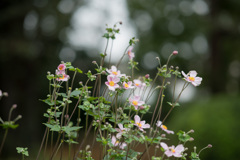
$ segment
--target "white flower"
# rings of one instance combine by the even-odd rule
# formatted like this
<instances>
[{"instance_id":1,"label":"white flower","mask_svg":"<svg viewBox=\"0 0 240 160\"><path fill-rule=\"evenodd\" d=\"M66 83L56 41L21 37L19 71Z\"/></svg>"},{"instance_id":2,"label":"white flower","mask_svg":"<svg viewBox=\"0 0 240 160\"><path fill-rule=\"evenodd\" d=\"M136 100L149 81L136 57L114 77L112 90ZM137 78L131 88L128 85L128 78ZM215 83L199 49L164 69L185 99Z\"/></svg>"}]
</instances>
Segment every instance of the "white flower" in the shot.
<instances>
[{"instance_id":1,"label":"white flower","mask_svg":"<svg viewBox=\"0 0 240 160\"><path fill-rule=\"evenodd\" d=\"M197 72L193 70L191 71L186 75L182 70L182 76L183 74L184 78L187 82L191 82L194 86L199 86L201 84L202 78L201 77L197 77Z\"/></svg>"}]
</instances>

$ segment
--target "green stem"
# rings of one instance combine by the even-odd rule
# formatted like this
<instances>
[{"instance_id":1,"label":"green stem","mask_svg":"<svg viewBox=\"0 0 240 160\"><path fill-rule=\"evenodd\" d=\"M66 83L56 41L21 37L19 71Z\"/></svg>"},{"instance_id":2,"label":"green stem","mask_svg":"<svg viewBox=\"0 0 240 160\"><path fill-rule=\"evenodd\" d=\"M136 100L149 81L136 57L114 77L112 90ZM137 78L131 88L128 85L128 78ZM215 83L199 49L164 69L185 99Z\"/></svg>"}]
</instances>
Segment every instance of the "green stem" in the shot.
<instances>
[{"instance_id":1,"label":"green stem","mask_svg":"<svg viewBox=\"0 0 240 160\"><path fill-rule=\"evenodd\" d=\"M5 142L8 132L8 127L5 131L3 139L1 145L0 150L0 154L1 156L1 152Z\"/></svg>"}]
</instances>

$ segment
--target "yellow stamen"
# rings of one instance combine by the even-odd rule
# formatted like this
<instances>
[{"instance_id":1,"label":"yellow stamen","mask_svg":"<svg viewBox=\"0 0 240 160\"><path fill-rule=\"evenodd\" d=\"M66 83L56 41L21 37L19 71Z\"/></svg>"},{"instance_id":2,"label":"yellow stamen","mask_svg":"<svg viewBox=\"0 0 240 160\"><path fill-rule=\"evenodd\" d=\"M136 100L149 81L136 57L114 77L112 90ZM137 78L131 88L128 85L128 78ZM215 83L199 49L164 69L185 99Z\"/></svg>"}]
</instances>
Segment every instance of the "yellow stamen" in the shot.
<instances>
[{"instance_id":1,"label":"yellow stamen","mask_svg":"<svg viewBox=\"0 0 240 160\"><path fill-rule=\"evenodd\" d=\"M195 81L195 78L193 77L189 77L187 78L191 81Z\"/></svg>"},{"instance_id":2,"label":"yellow stamen","mask_svg":"<svg viewBox=\"0 0 240 160\"><path fill-rule=\"evenodd\" d=\"M117 75L118 73L114 71L113 70L112 74Z\"/></svg>"},{"instance_id":3,"label":"yellow stamen","mask_svg":"<svg viewBox=\"0 0 240 160\"><path fill-rule=\"evenodd\" d=\"M118 141L116 141L115 144L117 145L121 142Z\"/></svg>"},{"instance_id":4,"label":"yellow stamen","mask_svg":"<svg viewBox=\"0 0 240 160\"><path fill-rule=\"evenodd\" d=\"M136 124L140 127L142 127L142 124L137 122Z\"/></svg>"},{"instance_id":5,"label":"yellow stamen","mask_svg":"<svg viewBox=\"0 0 240 160\"><path fill-rule=\"evenodd\" d=\"M114 86L116 84L112 81L110 81L109 84L110 86Z\"/></svg>"},{"instance_id":6,"label":"yellow stamen","mask_svg":"<svg viewBox=\"0 0 240 160\"><path fill-rule=\"evenodd\" d=\"M59 79L64 79L65 78L63 74L60 78L59 76Z\"/></svg>"},{"instance_id":7,"label":"yellow stamen","mask_svg":"<svg viewBox=\"0 0 240 160\"><path fill-rule=\"evenodd\" d=\"M138 86L140 85L136 83L135 85Z\"/></svg>"},{"instance_id":8,"label":"yellow stamen","mask_svg":"<svg viewBox=\"0 0 240 160\"><path fill-rule=\"evenodd\" d=\"M138 102L136 101L132 101L133 106L134 105L138 105Z\"/></svg>"},{"instance_id":9,"label":"yellow stamen","mask_svg":"<svg viewBox=\"0 0 240 160\"><path fill-rule=\"evenodd\" d=\"M129 86L126 82L124 85L127 89Z\"/></svg>"},{"instance_id":10,"label":"yellow stamen","mask_svg":"<svg viewBox=\"0 0 240 160\"><path fill-rule=\"evenodd\" d=\"M161 126L161 127L166 130L167 130L167 127L164 125Z\"/></svg>"},{"instance_id":11,"label":"yellow stamen","mask_svg":"<svg viewBox=\"0 0 240 160\"><path fill-rule=\"evenodd\" d=\"M175 153L175 150L171 148L171 152Z\"/></svg>"}]
</instances>

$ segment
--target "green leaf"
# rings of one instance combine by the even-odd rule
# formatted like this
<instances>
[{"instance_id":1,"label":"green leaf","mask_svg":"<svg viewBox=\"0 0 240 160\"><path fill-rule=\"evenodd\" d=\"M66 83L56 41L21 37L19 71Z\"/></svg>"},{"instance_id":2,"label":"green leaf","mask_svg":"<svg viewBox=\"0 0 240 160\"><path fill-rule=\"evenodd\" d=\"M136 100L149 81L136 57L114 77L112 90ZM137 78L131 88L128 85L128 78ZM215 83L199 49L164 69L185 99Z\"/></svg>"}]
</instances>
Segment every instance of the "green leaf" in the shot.
<instances>
[{"instance_id":1,"label":"green leaf","mask_svg":"<svg viewBox=\"0 0 240 160\"><path fill-rule=\"evenodd\" d=\"M28 150L28 148L18 147L16 147L17 153L27 156L29 156L29 154L27 150Z\"/></svg>"},{"instance_id":2,"label":"green leaf","mask_svg":"<svg viewBox=\"0 0 240 160\"><path fill-rule=\"evenodd\" d=\"M78 68L76 68L76 71L79 73L83 73L83 71Z\"/></svg>"},{"instance_id":3,"label":"green leaf","mask_svg":"<svg viewBox=\"0 0 240 160\"><path fill-rule=\"evenodd\" d=\"M9 129L7 128L16 129L19 125L18 124L14 124L14 121L6 121L2 124L0 124L1 127L2 125L3 129Z\"/></svg>"},{"instance_id":4,"label":"green leaf","mask_svg":"<svg viewBox=\"0 0 240 160\"><path fill-rule=\"evenodd\" d=\"M73 90L75 91L71 92L70 96L76 96L80 95L81 91L79 90Z\"/></svg>"},{"instance_id":5,"label":"green leaf","mask_svg":"<svg viewBox=\"0 0 240 160\"><path fill-rule=\"evenodd\" d=\"M70 132L79 130L79 129L83 127L76 127L78 126L73 127L69 126L64 126L63 128L62 126L62 131L67 132L65 133L70 134Z\"/></svg>"},{"instance_id":6,"label":"green leaf","mask_svg":"<svg viewBox=\"0 0 240 160\"><path fill-rule=\"evenodd\" d=\"M59 132L61 129L59 125L53 125L46 123L42 123L45 125L49 128L50 128L51 131L54 131Z\"/></svg>"}]
</instances>

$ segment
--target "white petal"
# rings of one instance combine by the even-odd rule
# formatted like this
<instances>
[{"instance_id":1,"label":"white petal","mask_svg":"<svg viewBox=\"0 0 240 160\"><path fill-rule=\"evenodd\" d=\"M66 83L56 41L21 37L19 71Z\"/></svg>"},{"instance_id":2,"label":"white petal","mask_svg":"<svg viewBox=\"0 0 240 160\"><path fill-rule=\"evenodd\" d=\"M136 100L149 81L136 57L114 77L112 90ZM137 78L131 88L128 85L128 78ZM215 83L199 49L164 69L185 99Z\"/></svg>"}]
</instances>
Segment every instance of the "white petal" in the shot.
<instances>
[{"instance_id":1,"label":"white petal","mask_svg":"<svg viewBox=\"0 0 240 160\"><path fill-rule=\"evenodd\" d=\"M161 147L165 150L168 150L169 149L166 143L162 142L160 143Z\"/></svg>"},{"instance_id":2,"label":"white petal","mask_svg":"<svg viewBox=\"0 0 240 160\"><path fill-rule=\"evenodd\" d=\"M197 72L194 70L193 70L189 72L191 78L192 77L196 77L197 76Z\"/></svg>"},{"instance_id":3,"label":"white petal","mask_svg":"<svg viewBox=\"0 0 240 160\"><path fill-rule=\"evenodd\" d=\"M140 122L140 117L137 115L135 115L134 118L135 122L139 122L138 123Z\"/></svg>"}]
</instances>

